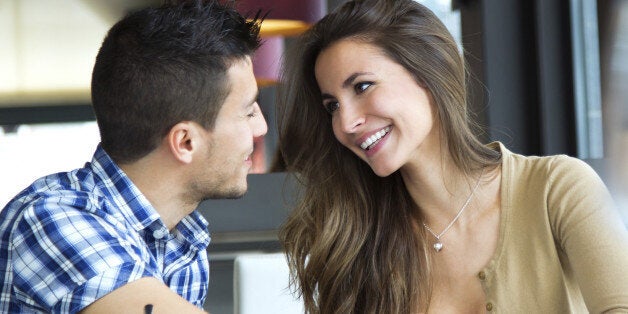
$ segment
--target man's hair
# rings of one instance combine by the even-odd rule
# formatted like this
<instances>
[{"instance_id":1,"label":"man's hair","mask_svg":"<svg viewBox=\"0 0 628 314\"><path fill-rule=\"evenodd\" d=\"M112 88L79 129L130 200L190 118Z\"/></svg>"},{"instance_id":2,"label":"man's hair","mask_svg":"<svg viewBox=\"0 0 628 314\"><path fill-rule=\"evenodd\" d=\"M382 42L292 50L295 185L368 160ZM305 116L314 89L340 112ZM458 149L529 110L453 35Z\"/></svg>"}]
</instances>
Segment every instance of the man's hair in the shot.
<instances>
[{"instance_id":1,"label":"man's hair","mask_svg":"<svg viewBox=\"0 0 628 314\"><path fill-rule=\"evenodd\" d=\"M259 47L260 13L251 19L246 19L235 10L232 3L221 4L216 1L193 0L189 1L171 1L158 8L148 8L129 14L110 29L98 53L92 75L92 101L100 132L102 148L118 163L126 163L134 161L152 152L173 126L182 121L195 121L207 129L212 129L217 115L230 90L226 74L233 62L251 55Z\"/></svg>"}]
</instances>

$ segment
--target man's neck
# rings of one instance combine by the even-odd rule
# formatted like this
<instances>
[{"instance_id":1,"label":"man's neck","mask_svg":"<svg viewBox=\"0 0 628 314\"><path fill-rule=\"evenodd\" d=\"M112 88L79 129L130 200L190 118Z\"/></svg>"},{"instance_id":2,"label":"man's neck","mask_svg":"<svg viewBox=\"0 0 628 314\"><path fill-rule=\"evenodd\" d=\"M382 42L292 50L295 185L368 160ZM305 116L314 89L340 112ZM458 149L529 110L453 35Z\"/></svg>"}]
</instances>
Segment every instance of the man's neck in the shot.
<instances>
[{"instance_id":1,"label":"man's neck","mask_svg":"<svg viewBox=\"0 0 628 314\"><path fill-rule=\"evenodd\" d=\"M120 165L120 167L148 200L159 214L162 220L169 230L172 230L181 220L192 212L198 206L198 202L186 200L184 191L182 191L184 183L179 180L174 169L175 165L168 161L154 154L151 154L141 159L132 163Z\"/></svg>"}]
</instances>

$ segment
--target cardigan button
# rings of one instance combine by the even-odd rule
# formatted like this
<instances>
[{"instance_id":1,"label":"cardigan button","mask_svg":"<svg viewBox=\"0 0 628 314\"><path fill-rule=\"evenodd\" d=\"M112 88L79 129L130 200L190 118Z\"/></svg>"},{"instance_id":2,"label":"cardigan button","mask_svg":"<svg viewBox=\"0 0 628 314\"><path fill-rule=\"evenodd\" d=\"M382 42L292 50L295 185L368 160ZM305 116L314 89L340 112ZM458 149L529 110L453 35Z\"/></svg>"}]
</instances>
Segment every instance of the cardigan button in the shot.
<instances>
[{"instance_id":1,"label":"cardigan button","mask_svg":"<svg viewBox=\"0 0 628 314\"><path fill-rule=\"evenodd\" d=\"M484 271L480 271L478 274L478 278L483 281L486 279L486 273Z\"/></svg>"},{"instance_id":2,"label":"cardigan button","mask_svg":"<svg viewBox=\"0 0 628 314\"><path fill-rule=\"evenodd\" d=\"M488 311L492 311L493 307L493 304L490 302L489 301L486 305L486 310Z\"/></svg>"}]
</instances>

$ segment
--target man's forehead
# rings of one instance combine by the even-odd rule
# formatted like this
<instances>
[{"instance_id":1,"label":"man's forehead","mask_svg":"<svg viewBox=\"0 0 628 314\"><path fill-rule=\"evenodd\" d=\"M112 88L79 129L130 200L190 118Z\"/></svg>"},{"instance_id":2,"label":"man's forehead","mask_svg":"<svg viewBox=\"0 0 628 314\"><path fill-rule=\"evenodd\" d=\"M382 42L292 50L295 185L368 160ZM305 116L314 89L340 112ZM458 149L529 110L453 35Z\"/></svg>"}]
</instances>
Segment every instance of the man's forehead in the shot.
<instances>
[{"instance_id":1,"label":"man's forehead","mask_svg":"<svg viewBox=\"0 0 628 314\"><path fill-rule=\"evenodd\" d=\"M258 89L253 70L251 58L247 56L243 58L234 59L227 71L228 87L229 90L226 102L233 101L240 103L241 106L250 106L257 100Z\"/></svg>"}]
</instances>

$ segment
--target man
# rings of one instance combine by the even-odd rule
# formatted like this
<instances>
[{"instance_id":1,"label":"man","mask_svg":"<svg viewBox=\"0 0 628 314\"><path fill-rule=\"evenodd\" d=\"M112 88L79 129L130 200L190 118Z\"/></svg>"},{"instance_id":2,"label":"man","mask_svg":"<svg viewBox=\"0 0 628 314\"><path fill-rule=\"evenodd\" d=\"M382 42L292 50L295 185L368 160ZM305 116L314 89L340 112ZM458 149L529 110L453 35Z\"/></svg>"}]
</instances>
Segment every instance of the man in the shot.
<instances>
[{"instance_id":1,"label":"man","mask_svg":"<svg viewBox=\"0 0 628 314\"><path fill-rule=\"evenodd\" d=\"M206 250L209 240L206 221L195 209L203 199L240 197L247 189L246 177L250 167L254 139L266 134L267 126L256 101L257 89L250 57L259 44L259 20L247 21L229 5L197 0L132 13L112 27L104 41L96 59L92 80L92 100L102 140L91 162L74 171L51 175L38 180L14 198L0 213L0 313L41 312L138 312L150 307L156 312L200 313L208 288L209 268Z\"/></svg>"}]
</instances>

